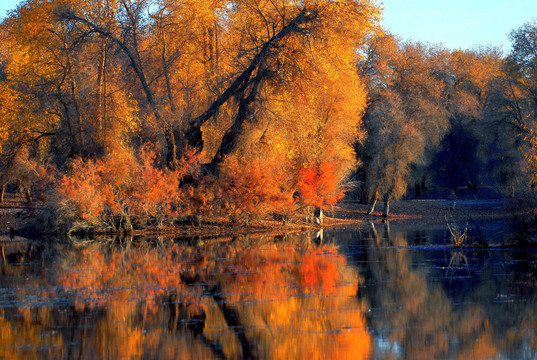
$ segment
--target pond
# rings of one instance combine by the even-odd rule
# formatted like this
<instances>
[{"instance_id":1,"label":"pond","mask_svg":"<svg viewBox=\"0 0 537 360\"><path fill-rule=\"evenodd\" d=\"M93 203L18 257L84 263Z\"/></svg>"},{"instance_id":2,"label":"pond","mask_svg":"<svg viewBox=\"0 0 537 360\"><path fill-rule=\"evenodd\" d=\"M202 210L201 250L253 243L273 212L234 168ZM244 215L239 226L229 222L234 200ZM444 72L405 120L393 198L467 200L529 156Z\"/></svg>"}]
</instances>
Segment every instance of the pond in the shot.
<instances>
[{"instance_id":1,"label":"pond","mask_svg":"<svg viewBox=\"0 0 537 360\"><path fill-rule=\"evenodd\" d=\"M537 357L537 252L533 250L452 248L449 244L445 226L423 228L371 224L358 227L325 230L322 237L313 232L274 237L270 236L181 241L161 238L126 241L115 240L77 243L56 242L52 246L19 239L2 239L6 260L0 276L0 358L112 358L209 359L213 358L312 359L437 359L488 359L493 358L520 359ZM489 224L482 233L491 239L506 236L502 224Z\"/></svg>"}]
</instances>

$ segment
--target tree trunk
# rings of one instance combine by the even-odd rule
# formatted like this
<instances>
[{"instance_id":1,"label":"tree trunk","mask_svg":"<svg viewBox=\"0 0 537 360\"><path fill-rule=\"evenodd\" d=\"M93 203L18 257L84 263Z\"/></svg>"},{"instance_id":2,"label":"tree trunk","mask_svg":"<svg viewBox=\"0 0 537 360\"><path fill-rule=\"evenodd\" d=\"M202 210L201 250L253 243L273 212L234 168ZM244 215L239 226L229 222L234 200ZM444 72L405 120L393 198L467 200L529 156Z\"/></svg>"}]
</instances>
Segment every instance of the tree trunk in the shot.
<instances>
[{"instance_id":1,"label":"tree trunk","mask_svg":"<svg viewBox=\"0 0 537 360\"><path fill-rule=\"evenodd\" d=\"M385 197L383 199L384 203L384 207L382 216L384 217L388 217L389 215L389 209L390 195L389 193L383 196Z\"/></svg>"},{"instance_id":2,"label":"tree trunk","mask_svg":"<svg viewBox=\"0 0 537 360\"><path fill-rule=\"evenodd\" d=\"M360 200L359 200L361 204L369 204L369 193L370 195L368 183L367 176L364 170L359 170L358 175L357 173L358 181L362 184L361 188L362 190L360 194Z\"/></svg>"},{"instance_id":3,"label":"tree trunk","mask_svg":"<svg viewBox=\"0 0 537 360\"><path fill-rule=\"evenodd\" d=\"M324 216L323 211L321 207L315 207L313 213L313 220L314 224L318 225L322 227L323 226Z\"/></svg>"},{"instance_id":4,"label":"tree trunk","mask_svg":"<svg viewBox=\"0 0 537 360\"><path fill-rule=\"evenodd\" d=\"M26 188L25 191L25 196L28 203L29 205L32 201L32 198L30 189L28 188Z\"/></svg>"},{"instance_id":5,"label":"tree trunk","mask_svg":"<svg viewBox=\"0 0 537 360\"><path fill-rule=\"evenodd\" d=\"M73 72L72 64L72 60L68 44L64 43L64 48L67 54L67 73L69 77L71 94L72 99L74 106L76 122L77 129L78 135L78 142L80 150L83 150L85 146L84 131L83 126L81 104L78 92L79 92L77 82L75 76Z\"/></svg>"},{"instance_id":6,"label":"tree trunk","mask_svg":"<svg viewBox=\"0 0 537 360\"><path fill-rule=\"evenodd\" d=\"M165 130L166 152L166 162L168 170L175 171L177 168L177 149L174 135L170 128L166 128Z\"/></svg>"},{"instance_id":7,"label":"tree trunk","mask_svg":"<svg viewBox=\"0 0 537 360\"><path fill-rule=\"evenodd\" d=\"M421 181L417 181L415 184L415 196L416 198L420 198L422 193Z\"/></svg>"},{"instance_id":8,"label":"tree trunk","mask_svg":"<svg viewBox=\"0 0 537 360\"><path fill-rule=\"evenodd\" d=\"M73 101L75 108L75 114L77 123L80 148L80 149L84 149L85 142L83 125L81 111L81 107L77 92L78 92L76 82L74 79L72 79L71 86Z\"/></svg>"},{"instance_id":9,"label":"tree trunk","mask_svg":"<svg viewBox=\"0 0 537 360\"><path fill-rule=\"evenodd\" d=\"M5 189L6 185L4 184L3 184L0 189L0 204L3 204L4 202Z\"/></svg>"},{"instance_id":10,"label":"tree trunk","mask_svg":"<svg viewBox=\"0 0 537 360\"><path fill-rule=\"evenodd\" d=\"M253 117L253 112L251 106L254 102L258 93L259 87L267 73L260 67L254 79L250 81L251 85L251 89L248 95L240 99L238 112L231 127L226 132L216 153L208 167L211 171L216 173L218 170L218 166L224 159L228 155L236 148L239 138L243 131L243 125L245 122Z\"/></svg>"},{"instance_id":11,"label":"tree trunk","mask_svg":"<svg viewBox=\"0 0 537 360\"><path fill-rule=\"evenodd\" d=\"M311 22L317 17L315 11L308 11L304 8L296 17L285 26L275 35L263 44L260 51L256 54L248 66L233 82L211 105L205 112L190 122L185 134L185 137L189 146L201 150L203 149L203 138L201 128L205 122L217 114L221 106L229 100L233 96L241 93L248 87L248 82L255 70L260 68L260 64L264 63L269 54L270 50L276 45L278 41L292 33L299 33L305 30L300 26L302 25Z\"/></svg>"},{"instance_id":12,"label":"tree trunk","mask_svg":"<svg viewBox=\"0 0 537 360\"><path fill-rule=\"evenodd\" d=\"M375 206L379 196L379 191L378 186L374 193L372 197L370 202L370 206L368 211L368 215L372 215L375 209Z\"/></svg>"},{"instance_id":13,"label":"tree trunk","mask_svg":"<svg viewBox=\"0 0 537 360\"><path fill-rule=\"evenodd\" d=\"M65 101L61 96L58 96L58 100L61 105L61 111L63 114L67 127L70 140L70 155L80 154L80 149L78 149L78 147L75 134L74 135L73 127L71 122L71 118L68 105Z\"/></svg>"},{"instance_id":14,"label":"tree trunk","mask_svg":"<svg viewBox=\"0 0 537 360\"><path fill-rule=\"evenodd\" d=\"M170 107L171 113L176 113L175 102L173 96L171 83L170 74L167 58L167 46L166 37L164 33L162 36L162 60L161 58L162 63L165 80L166 86L166 91L167 97Z\"/></svg>"},{"instance_id":15,"label":"tree trunk","mask_svg":"<svg viewBox=\"0 0 537 360\"><path fill-rule=\"evenodd\" d=\"M98 89L97 118L97 126L98 138L102 143L105 148L106 138L104 129L104 125L106 117L106 71L107 53L106 46L107 48L107 43L106 39L102 39L101 50L98 67L98 72L97 85Z\"/></svg>"}]
</instances>

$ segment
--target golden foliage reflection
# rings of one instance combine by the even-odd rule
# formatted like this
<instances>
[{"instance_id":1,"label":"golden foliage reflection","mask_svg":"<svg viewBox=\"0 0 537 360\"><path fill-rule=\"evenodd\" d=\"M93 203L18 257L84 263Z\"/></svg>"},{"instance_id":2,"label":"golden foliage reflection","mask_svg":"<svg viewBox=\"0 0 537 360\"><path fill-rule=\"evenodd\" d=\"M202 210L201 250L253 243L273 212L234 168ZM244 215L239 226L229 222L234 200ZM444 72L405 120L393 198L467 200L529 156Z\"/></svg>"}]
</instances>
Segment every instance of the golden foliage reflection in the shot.
<instances>
[{"instance_id":1,"label":"golden foliage reflection","mask_svg":"<svg viewBox=\"0 0 537 360\"><path fill-rule=\"evenodd\" d=\"M358 274L332 244L314 248L306 242L300 243L244 239L230 242L217 242L192 246L176 244L151 248L143 246L126 249L107 249L92 245L71 252L57 261L56 270L47 275L43 289L58 288L59 294L44 291L40 294L47 301L64 303L39 309L29 316L21 316L26 310L19 308L13 313L0 315L0 331L2 335L2 351L0 357L15 358L29 355L23 343L60 352L37 353L37 357L66 355L88 357L228 358L352 358L369 358L371 340L366 327L361 305L356 296L358 288ZM38 345L45 341L47 346Z\"/></svg>"}]
</instances>

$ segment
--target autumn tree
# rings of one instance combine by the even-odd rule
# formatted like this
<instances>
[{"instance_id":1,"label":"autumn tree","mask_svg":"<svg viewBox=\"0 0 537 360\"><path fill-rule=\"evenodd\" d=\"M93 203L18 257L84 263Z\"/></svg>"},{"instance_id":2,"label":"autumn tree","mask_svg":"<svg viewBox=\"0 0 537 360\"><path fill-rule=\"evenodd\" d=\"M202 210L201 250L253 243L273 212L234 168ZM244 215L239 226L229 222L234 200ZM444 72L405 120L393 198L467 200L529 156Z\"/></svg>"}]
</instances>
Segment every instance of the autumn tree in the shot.
<instances>
[{"instance_id":1,"label":"autumn tree","mask_svg":"<svg viewBox=\"0 0 537 360\"><path fill-rule=\"evenodd\" d=\"M191 145L199 148L203 147L202 127L209 119L216 115L221 107L232 97L236 98L237 109L230 127L226 131L216 152L211 161L211 166L216 167L226 155L231 154L237 147L247 125L259 123L261 117L258 111L266 106L266 112L271 110L267 103L274 96L287 96L294 91L305 91L305 85L314 95L316 91L314 79L319 76L333 81L351 73L347 72L356 56L354 50L360 45L365 33L372 27L376 14L376 9L366 2L331 2L317 1L306 4L240 1L230 16L230 25L239 30L239 59L244 69L216 99L207 111L191 122L187 137ZM326 83L320 86L327 87L333 83ZM363 92L359 90L357 96L362 97ZM345 32L347 37L337 36ZM356 77L350 75L357 84ZM279 122L273 121L274 125L278 126Z\"/></svg>"},{"instance_id":2,"label":"autumn tree","mask_svg":"<svg viewBox=\"0 0 537 360\"><path fill-rule=\"evenodd\" d=\"M369 199L370 206L369 213L373 212L378 198L382 195L384 202L383 216L389 216L389 200L399 198L405 194L409 180L412 165L424 163L424 154L427 148L436 144L447 127L447 112L444 105L444 83L436 74L436 61L444 55L442 50L416 43L401 43L392 35L388 35L371 38L359 66L359 71L366 79L369 97L364 123L368 136L365 142L357 145L358 157L361 163L361 170L365 197Z\"/></svg>"},{"instance_id":3,"label":"autumn tree","mask_svg":"<svg viewBox=\"0 0 537 360\"><path fill-rule=\"evenodd\" d=\"M498 163L507 154L502 151L495 150L500 144L498 136L500 127L494 121L494 116L487 111L487 107L494 101L493 92L494 85L501 77L502 58L496 49L489 48L470 50L457 50L450 53L446 60L447 65L440 75L446 86L446 106L449 116L449 130L442 140L439 151L435 154L431 166L435 174L436 183L457 192L457 188L469 186L476 192L479 181L487 181L487 173L491 172L494 162Z\"/></svg>"},{"instance_id":4,"label":"autumn tree","mask_svg":"<svg viewBox=\"0 0 537 360\"><path fill-rule=\"evenodd\" d=\"M5 78L0 79L4 92L0 111L7 116L2 118L2 162L13 164L14 154L24 147L41 150L27 153L33 161L55 163L63 172L74 157L94 161L132 156L147 140L156 143L169 170L178 170L180 158L194 149L204 161L204 173L217 176L227 158L243 166L256 161L271 163L277 158L286 176L282 184L272 184L288 198L297 191L311 196L301 196L304 203L333 203L341 194L341 187L354 164L352 143L365 136L361 124L366 97L364 85L356 72L357 52L367 35L376 29L380 11L373 1L315 1L301 2L253 0L222 1L90 0L79 2L68 0L39 1L29 0L22 3L2 24L2 42L8 50L2 56ZM308 169L326 169L332 169L323 182L304 175Z\"/></svg>"},{"instance_id":5,"label":"autumn tree","mask_svg":"<svg viewBox=\"0 0 537 360\"><path fill-rule=\"evenodd\" d=\"M145 65L141 54L142 50L141 45L143 35L147 32L148 22L146 13L151 5L149 1L130 1L121 3L122 6L118 7L118 14L102 26L88 15L92 13L78 13L73 6L58 6L54 12L62 19L72 22L74 26L80 26L79 33L96 33L107 39L117 47L126 57L129 65L133 70L143 92L147 106L157 122L163 127L167 149L166 162L169 169L175 170L177 161L175 139L170 125L163 120L159 106L155 100L154 93L150 86L148 75L145 69Z\"/></svg>"},{"instance_id":6,"label":"autumn tree","mask_svg":"<svg viewBox=\"0 0 537 360\"><path fill-rule=\"evenodd\" d=\"M536 138L537 112L537 23L535 20L524 25L511 33L512 47L512 51L507 60L507 70L510 76L510 80L504 93L504 100L502 109L506 116L506 120L516 128L518 133L522 138L522 142L521 147L525 155L526 168L530 187L533 188L537 180L536 159L535 150L537 142Z\"/></svg>"},{"instance_id":7,"label":"autumn tree","mask_svg":"<svg viewBox=\"0 0 537 360\"><path fill-rule=\"evenodd\" d=\"M2 90L0 102L0 184L3 190L6 183L17 184L27 190L28 199L31 180L36 178L22 169L21 164L28 165L27 169L34 167L36 161L45 162L49 154L46 149L51 143L51 139L55 134L62 115L62 109L59 99L64 100L64 104L68 107L71 92L66 85L61 92L61 79L68 83L68 74L53 55L55 50L62 51L64 45L54 31L61 32L61 29L44 30L49 21L48 3L40 7L34 3L22 4L8 19L1 24L0 29L2 45L0 86ZM72 116L63 118L71 125L70 141L75 147L80 139L76 133L76 126Z\"/></svg>"}]
</instances>

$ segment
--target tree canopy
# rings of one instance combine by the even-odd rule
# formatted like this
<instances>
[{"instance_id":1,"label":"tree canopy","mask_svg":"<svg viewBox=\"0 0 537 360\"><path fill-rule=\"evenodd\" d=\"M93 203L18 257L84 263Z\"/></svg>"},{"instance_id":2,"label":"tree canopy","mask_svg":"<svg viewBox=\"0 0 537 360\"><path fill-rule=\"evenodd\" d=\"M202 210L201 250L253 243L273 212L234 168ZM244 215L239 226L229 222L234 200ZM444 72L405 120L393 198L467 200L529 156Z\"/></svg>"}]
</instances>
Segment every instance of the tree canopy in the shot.
<instances>
[{"instance_id":1,"label":"tree canopy","mask_svg":"<svg viewBox=\"0 0 537 360\"><path fill-rule=\"evenodd\" d=\"M153 203L187 214L223 213L245 220L275 211L287 213L335 204L352 182L360 186L363 200L369 201L373 212L377 198L382 197L386 204L407 194L410 186L428 184L456 191L465 186L492 185L511 193L536 183L535 121L537 105L536 22L526 24L512 33L513 51L507 56L488 48L450 51L439 46L403 41L379 28L381 11L374 0L331 1L243 0L226 1L174 0L26 0L0 24L0 161L2 190L7 183L22 189L45 192L62 184L72 184L51 196L62 210L82 204L76 176L96 175L92 184L106 204L96 216L101 223L114 223L119 218L147 218L139 206L126 204L136 177L155 176L144 188ZM173 185L173 203L159 200L154 188L163 182ZM114 166L125 166L132 171L117 183L110 182L105 172L114 170ZM515 180L524 174L529 182Z\"/></svg>"}]
</instances>

